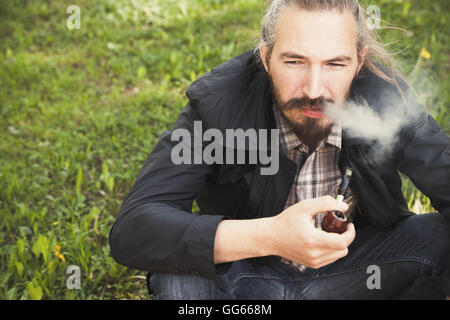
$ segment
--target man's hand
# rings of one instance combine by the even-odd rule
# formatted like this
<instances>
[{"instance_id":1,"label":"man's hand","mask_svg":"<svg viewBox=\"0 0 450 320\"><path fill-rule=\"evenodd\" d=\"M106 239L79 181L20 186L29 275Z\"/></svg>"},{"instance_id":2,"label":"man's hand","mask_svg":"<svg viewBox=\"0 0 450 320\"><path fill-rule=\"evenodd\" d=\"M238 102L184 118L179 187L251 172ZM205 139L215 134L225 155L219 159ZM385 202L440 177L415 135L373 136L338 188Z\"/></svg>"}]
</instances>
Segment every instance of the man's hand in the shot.
<instances>
[{"instance_id":1,"label":"man's hand","mask_svg":"<svg viewBox=\"0 0 450 320\"><path fill-rule=\"evenodd\" d=\"M342 234L330 233L315 228L314 220L314 216L319 213L330 211L337 211L344 212L349 208L346 204L338 201L330 196L325 196L320 198L305 200L291 206L273 218L271 222L272 248L273 254L278 255L293 261L315 269L329 264L347 255L349 246L355 238L355 230L353 224L349 224L346 231Z\"/></svg>"}]
</instances>

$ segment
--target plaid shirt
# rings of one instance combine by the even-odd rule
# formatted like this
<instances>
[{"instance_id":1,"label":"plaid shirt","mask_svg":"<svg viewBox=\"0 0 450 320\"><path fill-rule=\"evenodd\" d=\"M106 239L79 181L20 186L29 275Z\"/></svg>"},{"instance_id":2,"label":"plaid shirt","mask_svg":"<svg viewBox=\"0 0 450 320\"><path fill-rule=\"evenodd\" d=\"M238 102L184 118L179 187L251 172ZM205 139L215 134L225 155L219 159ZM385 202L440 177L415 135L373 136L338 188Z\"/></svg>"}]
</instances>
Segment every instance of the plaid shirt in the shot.
<instances>
[{"instance_id":1,"label":"plaid shirt","mask_svg":"<svg viewBox=\"0 0 450 320\"><path fill-rule=\"evenodd\" d=\"M314 151L310 154L308 146L301 142L291 128L286 119L282 117L281 112L274 104L273 108L277 126L280 130L280 143L281 151L285 153L288 158L298 164L298 170L284 209L302 200L320 197L326 195L336 196L338 188L342 179L342 174L338 165L339 153L341 148L342 132L341 127L337 125L333 125L331 132L328 137L322 140ZM301 271L305 270L305 266L293 262L282 257L283 262L287 263ZM315 224L317 228L321 228L321 222L326 213L316 215Z\"/></svg>"}]
</instances>

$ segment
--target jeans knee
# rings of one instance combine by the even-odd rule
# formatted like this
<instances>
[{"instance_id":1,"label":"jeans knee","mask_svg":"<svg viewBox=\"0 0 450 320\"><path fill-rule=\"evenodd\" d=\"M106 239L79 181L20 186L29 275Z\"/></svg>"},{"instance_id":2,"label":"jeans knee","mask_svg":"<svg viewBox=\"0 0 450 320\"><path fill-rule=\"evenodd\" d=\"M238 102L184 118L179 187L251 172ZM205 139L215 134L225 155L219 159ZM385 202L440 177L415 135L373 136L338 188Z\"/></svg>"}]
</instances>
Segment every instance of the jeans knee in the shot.
<instances>
[{"instance_id":1,"label":"jeans knee","mask_svg":"<svg viewBox=\"0 0 450 320\"><path fill-rule=\"evenodd\" d=\"M417 246L420 247L423 245L424 257L427 257L436 264L437 269L441 268L444 261L450 254L450 221L440 213L429 213L427 214L421 214L413 217L408 221L406 226L409 231L417 234L420 239L420 241Z\"/></svg>"}]
</instances>

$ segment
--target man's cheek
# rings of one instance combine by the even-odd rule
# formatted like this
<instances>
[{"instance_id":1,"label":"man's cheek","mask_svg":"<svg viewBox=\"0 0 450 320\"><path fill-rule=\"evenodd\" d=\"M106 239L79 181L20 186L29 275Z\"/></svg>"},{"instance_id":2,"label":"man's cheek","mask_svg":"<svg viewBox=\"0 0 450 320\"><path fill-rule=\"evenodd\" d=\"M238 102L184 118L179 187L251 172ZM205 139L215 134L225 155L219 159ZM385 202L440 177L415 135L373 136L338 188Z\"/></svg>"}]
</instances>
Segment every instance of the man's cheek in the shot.
<instances>
[{"instance_id":1,"label":"man's cheek","mask_svg":"<svg viewBox=\"0 0 450 320\"><path fill-rule=\"evenodd\" d=\"M282 77L278 83L276 85L277 89L284 101L288 101L289 100L293 97L297 97L299 95L295 93L298 91L299 86L295 80L296 79L292 79L289 77Z\"/></svg>"}]
</instances>

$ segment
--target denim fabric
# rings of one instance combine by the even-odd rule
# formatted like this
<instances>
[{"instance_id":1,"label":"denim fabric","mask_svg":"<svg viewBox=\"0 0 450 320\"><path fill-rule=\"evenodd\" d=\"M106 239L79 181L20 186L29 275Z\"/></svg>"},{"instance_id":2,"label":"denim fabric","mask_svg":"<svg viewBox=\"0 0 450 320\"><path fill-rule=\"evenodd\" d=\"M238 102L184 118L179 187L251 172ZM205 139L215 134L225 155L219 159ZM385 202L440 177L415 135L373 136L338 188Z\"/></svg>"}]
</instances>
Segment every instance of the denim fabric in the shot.
<instances>
[{"instance_id":1,"label":"denim fabric","mask_svg":"<svg viewBox=\"0 0 450 320\"><path fill-rule=\"evenodd\" d=\"M319 269L306 268L302 273L274 257L269 264L264 265L255 263L250 259L235 261L227 272L212 280L190 273L174 273L154 274L150 277L149 286L153 292L152 299L158 300L175 299L197 299L201 300L212 299L276 300L325 299L440 299L445 297L440 276L445 261L450 254L450 222L438 213L411 216L402 220L391 228L379 228L372 226L356 227L356 240L350 245L348 256ZM373 283L370 278L374 274L368 266L379 266L380 288L369 289L367 282Z\"/></svg>"}]
</instances>

